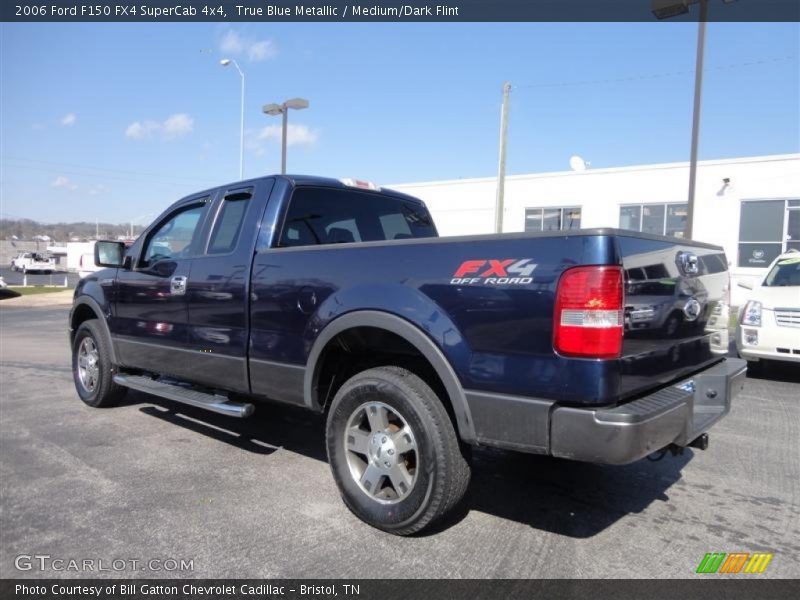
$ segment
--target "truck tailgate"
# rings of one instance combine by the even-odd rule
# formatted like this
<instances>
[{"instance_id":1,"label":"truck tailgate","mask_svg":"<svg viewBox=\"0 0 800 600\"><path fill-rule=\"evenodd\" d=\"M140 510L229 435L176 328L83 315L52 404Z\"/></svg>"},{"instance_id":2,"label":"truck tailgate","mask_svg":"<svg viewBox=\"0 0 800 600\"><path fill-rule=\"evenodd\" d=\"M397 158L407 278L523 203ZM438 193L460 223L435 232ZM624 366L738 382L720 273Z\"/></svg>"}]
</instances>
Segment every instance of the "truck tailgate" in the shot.
<instances>
[{"instance_id":1,"label":"truck tailgate","mask_svg":"<svg viewBox=\"0 0 800 600\"><path fill-rule=\"evenodd\" d=\"M686 376L719 361L728 352L728 300L729 282L726 258L721 248L675 239L640 237L619 235L617 241L625 276L625 328L621 364L620 394L622 398L631 397Z\"/></svg>"}]
</instances>

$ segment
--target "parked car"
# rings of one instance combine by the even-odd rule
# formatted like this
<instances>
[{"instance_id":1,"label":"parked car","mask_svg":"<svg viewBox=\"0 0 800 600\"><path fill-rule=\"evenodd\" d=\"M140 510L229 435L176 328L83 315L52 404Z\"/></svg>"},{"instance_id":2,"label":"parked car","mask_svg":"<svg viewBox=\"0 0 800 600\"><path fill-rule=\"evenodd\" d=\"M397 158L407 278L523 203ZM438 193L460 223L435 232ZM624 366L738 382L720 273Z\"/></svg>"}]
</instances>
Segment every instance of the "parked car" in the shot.
<instances>
[{"instance_id":1,"label":"parked car","mask_svg":"<svg viewBox=\"0 0 800 600\"><path fill-rule=\"evenodd\" d=\"M29 252L20 254L11 261L11 267L13 271L30 272L40 272L48 274L53 273L56 269L56 264L54 259L43 254L35 252Z\"/></svg>"},{"instance_id":2,"label":"parked car","mask_svg":"<svg viewBox=\"0 0 800 600\"><path fill-rule=\"evenodd\" d=\"M185 197L159 216L129 249L123 243L98 241L94 260L105 268L79 281L69 322L74 381L79 397L90 407L110 406L131 388L229 416L247 418L259 401L297 405L326 415L326 445L331 470L345 504L363 521L400 536L417 532L451 511L465 493L470 476L469 447L487 446L605 464L626 464L655 452L707 447L709 429L726 414L743 381L745 361L725 357L727 350L709 320L727 300L727 261L714 274L702 268L704 257L724 255L719 247L679 239L611 229L438 238L432 218L421 200L364 182L299 176L273 176L235 183ZM654 264L688 290L703 289L702 305L692 327L635 340L624 331L624 271L630 264Z\"/></svg>"},{"instance_id":3,"label":"parked car","mask_svg":"<svg viewBox=\"0 0 800 600\"><path fill-rule=\"evenodd\" d=\"M748 283L738 283L741 287L751 290L747 301L740 311L736 333L736 344L739 355L748 361L749 369L758 370L768 360L800 362L800 251L791 250L775 258L762 282L755 287Z\"/></svg>"}]
</instances>

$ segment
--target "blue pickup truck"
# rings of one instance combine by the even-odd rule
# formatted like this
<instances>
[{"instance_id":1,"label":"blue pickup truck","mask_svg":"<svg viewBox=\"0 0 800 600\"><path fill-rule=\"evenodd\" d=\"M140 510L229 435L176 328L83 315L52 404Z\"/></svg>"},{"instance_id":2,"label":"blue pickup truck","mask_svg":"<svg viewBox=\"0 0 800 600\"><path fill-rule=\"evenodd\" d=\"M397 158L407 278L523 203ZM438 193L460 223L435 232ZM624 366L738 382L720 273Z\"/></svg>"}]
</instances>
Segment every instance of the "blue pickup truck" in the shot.
<instances>
[{"instance_id":1,"label":"blue pickup truck","mask_svg":"<svg viewBox=\"0 0 800 600\"><path fill-rule=\"evenodd\" d=\"M78 283L69 322L74 380L80 398L92 408L113 405L129 388L241 419L250 416L257 402L289 403L326 415L326 443L330 467L345 503L359 518L376 527L402 536L419 531L452 510L469 486L471 446L488 446L596 463L625 464L660 451L707 447L707 430L726 414L744 379L745 361L728 358L728 262L720 247L679 239L608 229L440 238L423 201L364 182L301 176L271 176L210 189L181 199L155 220L129 249L119 242L97 242L95 260L103 268ZM653 302L654 288L670 301Z\"/></svg>"}]
</instances>

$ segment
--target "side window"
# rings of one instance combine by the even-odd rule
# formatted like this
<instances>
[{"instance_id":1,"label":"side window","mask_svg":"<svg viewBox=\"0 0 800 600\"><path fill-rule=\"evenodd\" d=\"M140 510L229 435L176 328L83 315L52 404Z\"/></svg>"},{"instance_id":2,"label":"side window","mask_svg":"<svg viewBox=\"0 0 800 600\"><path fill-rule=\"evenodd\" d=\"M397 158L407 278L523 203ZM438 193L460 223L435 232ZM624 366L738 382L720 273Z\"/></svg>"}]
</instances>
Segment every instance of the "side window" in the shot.
<instances>
[{"instance_id":1,"label":"side window","mask_svg":"<svg viewBox=\"0 0 800 600\"><path fill-rule=\"evenodd\" d=\"M143 255L143 260L145 265L151 264L160 260L183 258L190 256L195 252L192 243L205 208L204 203L187 207L174 214L149 235Z\"/></svg>"},{"instance_id":2,"label":"side window","mask_svg":"<svg viewBox=\"0 0 800 600\"><path fill-rule=\"evenodd\" d=\"M242 227L251 194L247 193L240 194L230 195L225 198L217 216L211 236L207 254L226 254L235 250Z\"/></svg>"}]
</instances>

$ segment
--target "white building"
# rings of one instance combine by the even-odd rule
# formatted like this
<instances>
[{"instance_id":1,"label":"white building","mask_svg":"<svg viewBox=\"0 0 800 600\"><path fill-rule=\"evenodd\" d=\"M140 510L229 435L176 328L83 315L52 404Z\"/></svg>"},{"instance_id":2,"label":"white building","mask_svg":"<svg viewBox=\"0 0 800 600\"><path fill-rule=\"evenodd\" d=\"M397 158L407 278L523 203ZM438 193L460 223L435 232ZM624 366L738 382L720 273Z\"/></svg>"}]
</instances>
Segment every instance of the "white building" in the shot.
<instances>
[{"instance_id":1,"label":"white building","mask_svg":"<svg viewBox=\"0 0 800 600\"><path fill-rule=\"evenodd\" d=\"M613 227L684 237L689 164L684 162L628 167L507 176L505 188L504 232L565 230L592 227ZM693 238L724 247L733 280L732 305L740 305L747 291L734 284L742 280L757 280L775 256L789 248L800 248L800 154L791 154L698 162ZM422 199L430 209L441 236L493 233L495 220L496 177L402 184L389 186Z\"/></svg>"}]
</instances>

